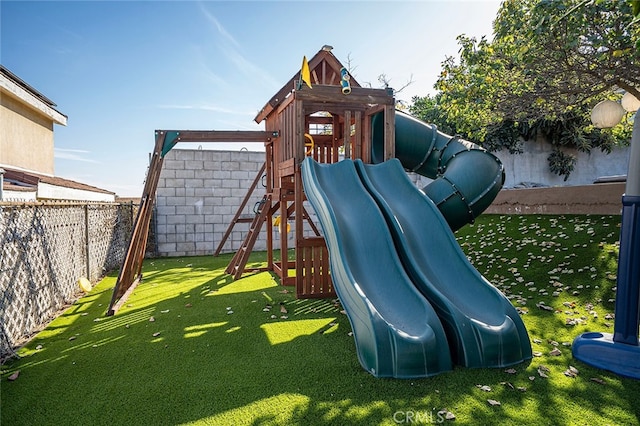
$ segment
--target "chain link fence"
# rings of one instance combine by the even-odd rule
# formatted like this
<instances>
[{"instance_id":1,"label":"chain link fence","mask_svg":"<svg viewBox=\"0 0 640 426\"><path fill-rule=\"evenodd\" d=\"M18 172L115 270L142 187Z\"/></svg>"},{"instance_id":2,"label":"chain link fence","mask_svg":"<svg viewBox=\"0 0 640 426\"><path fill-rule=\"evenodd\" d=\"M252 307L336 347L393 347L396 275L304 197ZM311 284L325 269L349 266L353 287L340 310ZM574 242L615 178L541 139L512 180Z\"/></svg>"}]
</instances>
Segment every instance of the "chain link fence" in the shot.
<instances>
[{"instance_id":1,"label":"chain link fence","mask_svg":"<svg viewBox=\"0 0 640 426\"><path fill-rule=\"evenodd\" d=\"M55 203L47 204L36 203L32 204L0 204L0 360L14 353L13 349L47 324L62 309L75 301L79 295L78 279L86 276L93 284L110 271L120 267L126 252L137 207L132 204L69 204Z\"/></svg>"}]
</instances>

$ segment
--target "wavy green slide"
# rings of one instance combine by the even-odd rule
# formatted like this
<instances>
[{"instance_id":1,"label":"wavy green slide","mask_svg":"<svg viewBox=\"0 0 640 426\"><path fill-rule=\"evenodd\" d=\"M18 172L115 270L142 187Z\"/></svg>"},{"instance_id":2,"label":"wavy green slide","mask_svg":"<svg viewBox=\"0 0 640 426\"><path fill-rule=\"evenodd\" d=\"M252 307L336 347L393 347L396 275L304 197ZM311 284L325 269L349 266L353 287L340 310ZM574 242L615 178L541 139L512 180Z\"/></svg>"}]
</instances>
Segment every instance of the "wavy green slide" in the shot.
<instances>
[{"instance_id":1,"label":"wavy green slide","mask_svg":"<svg viewBox=\"0 0 640 426\"><path fill-rule=\"evenodd\" d=\"M352 325L359 361L366 370L379 377L424 377L450 370L452 362L467 367L503 367L531 359L531 347L526 329L512 304L471 265L455 239L453 231L474 220L493 200L502 186L503 167L497 158L477 145L440 133L436 128L404 114L396 113L396 158L377 165L365 165L360 161L345 160L336 164L320 164L308 158L302 163L302 177L306 195L318 215L329 248L332 280ZM372 150L374 162L381 162L379 116L374 116L372 123ZM421 191L409 179L403 168L435 179Z\"/></svg>"},{"instance_id":2,"label":"wavy green slide","mask_svg":"<svg viewBox=\"0 0 640 426\"><path fill-rule=\"evenodd\" d=\"M410 378L431 376L452 369L452 362L445 332L434 310L413 284L403 267L384 217L373 199L362 184L352 161L348 160L333 164L320 164L308 157L302 164L302 175L306 196L316 211L329 249L331 273L335 288L352 326L358 357L362 367L376 377Z\"/></svg>"},{"instance_id":3,"label":"wavy green slide","mask_svg":"<svg viewBox=\"0 0 640 426\"><path fill-rule=\"evenodd\" d=\"M521 362L532 357L529 338L521 318L509 300L483 277L471 264L459 245L446 221L431 199L422 193L410 180L396 158L377 165L367 165L356 159L356 167L366 187L374 198L385 216L404 266L415 285L432 304L445 328L454 362L465 367L503 367Z\"/></svg>"}]
</instances>

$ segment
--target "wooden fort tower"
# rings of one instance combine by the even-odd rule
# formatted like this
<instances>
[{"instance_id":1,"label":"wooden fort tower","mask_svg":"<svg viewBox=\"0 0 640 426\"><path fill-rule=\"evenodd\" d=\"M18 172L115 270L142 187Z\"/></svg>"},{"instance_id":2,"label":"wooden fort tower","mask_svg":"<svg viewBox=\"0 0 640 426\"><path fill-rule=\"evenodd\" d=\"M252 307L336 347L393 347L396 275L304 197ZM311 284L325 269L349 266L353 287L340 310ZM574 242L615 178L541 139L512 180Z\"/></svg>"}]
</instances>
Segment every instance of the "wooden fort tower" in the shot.
<instances>
[{"instance_id":1,"label":"wooden fort tower","mask_svg":"<svg viewBox=\"0 0 640 426\"><path fill-rule=\"evenodd\" d=\"M265 122L266 133L272 136L266 143L266 190L261 209L253 222L242 246L226 270L237 278L245 271L246 261L263 222L267 232L268 268L280 277L282 285L295 285L297 298L331 297L335 295L329 273L329 258L324 238L309 219L300 171L301 162L309 155L320 163L336 163L342 158L361 159L366 163L371 163L371 116L382 111L385 115L385 159L394 158L394 125L395 101L392 90L361 87L331 52L330 47L326 46L308 61L311 88L301 81L301 72L297 72L266 104L254 119L258 123ZM290 247L286 230L290 226L295 235L294 247ZM279 239L274 240L274 218L280 228ZM315 236L305 236L304 228L313 230ZM274 260L275 249L280 249L280 261ZM296 254L293 260L286 255L292 248Z\"/></svg>"}]
</instances>

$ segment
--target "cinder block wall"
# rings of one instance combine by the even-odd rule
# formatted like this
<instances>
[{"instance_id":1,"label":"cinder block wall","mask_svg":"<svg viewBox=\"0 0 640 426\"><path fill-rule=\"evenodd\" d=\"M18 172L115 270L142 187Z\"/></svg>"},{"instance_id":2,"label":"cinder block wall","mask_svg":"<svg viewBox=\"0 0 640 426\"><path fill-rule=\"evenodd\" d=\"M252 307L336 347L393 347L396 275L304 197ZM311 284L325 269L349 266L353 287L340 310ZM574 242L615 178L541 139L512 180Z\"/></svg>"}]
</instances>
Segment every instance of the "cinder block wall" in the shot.
<instances>
[{"instance_id":1,"label":"cinder block wall","mask_svg":"<svg viewBox=\"0 0 640 426\"><path fill-rule=\"evenodd\" d=\"M156 203L156 227L158 256L170 256L210 255L214 253L252 183L265 160L265 152L192 150L173 149L166 155L158 184ZM234 252L238 250L248 231L250 223L238 223L224 245L222 253ZM242 212L243 217L254 218L254 206L262 200L265 190L261 180ZM266 228L264 225L253 250L266 250ZM295 227L291 220L288 241L290 248L294 245ZM315 220L313 209L305 203L307 211ZM314 235L307 224L304 235ZM274 238L280 238L278 232L274 229Z\"/></svg>"},{"instance_id":2,"label":"cinder block wall","mask_svg":"<svg viewBox=\"0 0 640 426\"><path fill-rule=\"evenodd\" d=\"M157 249L160 256L210 255L215 251L254 179L265 160L265 152L189 150L173 149L166 155L157 190L156 215ZM540 175L536 177L526 174L531 168L522 165L530 163L530 158L523 154L501 158L507 171L508 181L510 174L516 173L517 177L510 177L512 184L525 180L547 180L544 184L576 185L576 181L589 183L599 176L626 172L624 165L629 154L624 148L607 157L598 151L580 156L579 161L590 165L580 164L566 183L560 178L549 181L550 172L546 171L546 165L539 165ZM238 223L223 248L222 253L237 251L248 232L249 223ZM254 217L254 205L261 200L266 191L260 182L243 211L243 217ZM506 204L500 212L520 213L523 209L511 211L515 202L510 199L506 201L502 199L507 193L501 194L493 205ZM253 249L266 251L266 233L264 227ZM410 172L411 179L421 188L431 180ZM291 230L288 235L289 248L294 246L295 226L291 220ZM305 208L316 224L315 213L309 204L305 202ZM305 224L305 236L314 235L309 226ZM540 214L540 206L527 209ZM279 239L278 231L274 230L274 238ZM593 209L593 203L588 203L587 209ZM576 206L564 206L569 211ZM505 188L510 188L506 181Z\"/></svg>"}]
</instances>

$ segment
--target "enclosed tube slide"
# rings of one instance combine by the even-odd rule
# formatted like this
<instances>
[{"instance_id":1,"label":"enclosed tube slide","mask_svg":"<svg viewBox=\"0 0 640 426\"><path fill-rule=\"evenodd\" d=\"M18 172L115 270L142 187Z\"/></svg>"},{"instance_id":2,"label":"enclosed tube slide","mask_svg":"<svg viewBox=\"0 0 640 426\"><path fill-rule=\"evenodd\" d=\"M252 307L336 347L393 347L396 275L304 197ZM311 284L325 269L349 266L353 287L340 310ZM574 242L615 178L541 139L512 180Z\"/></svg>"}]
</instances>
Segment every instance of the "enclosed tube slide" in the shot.
<instances>
[{"instance_id":1,"label":"enclosed tube slide","mask_svg":"<svg viewBox=\"0 0 640 426\"><path fill-rule=\"evenodd\" d=\"M405 169L433 179L423 190L428 197L433 200L454 232L468 223L472 223L493 201L504 183L504 168L499 159L481 147L468 141L447 135L437 130L436 126L425 123L397 110L395 116L395 155ZM372 163L384 162L384 112L372 116Z\"/></svg>"},{"instance_id":2,"label":"enclosed tube slide","mask_svg":"<svg viewBox=\"0 0 640 426\"><path fill-rule=\"evenodd\" d=\"M331 272L334 286L352 326L359 361L363 368L376 377L410 378L425 377L451 370L452 364L448 342L442 325L431 305L416 288L403 268L385 219L377 205L363 185L352 161L347 160L334 164L320 164L307 157L302 164L302 178L306 196L318 216L329 251Z\"/></svg>"},{"instance_id":3,"label":"enclosed tube slide","mask_svg":"<svg viewBox=\"0 0 640 426\"><path fill-rule=\"evenodd\" d=\"M393 159L377 165L367 165L356 159L356 168L365 186L376 201L387 221L405 269L415 285L431 303L443 324L449 343L454 362L465 367L503 367L521 362L532 357L531 347L526 329L519 315L509 300L486 280L471 264L457 242L453 233L432 200L426 196L413 184L404 171L398 159Z\"/></svg>"}]
</instances>

